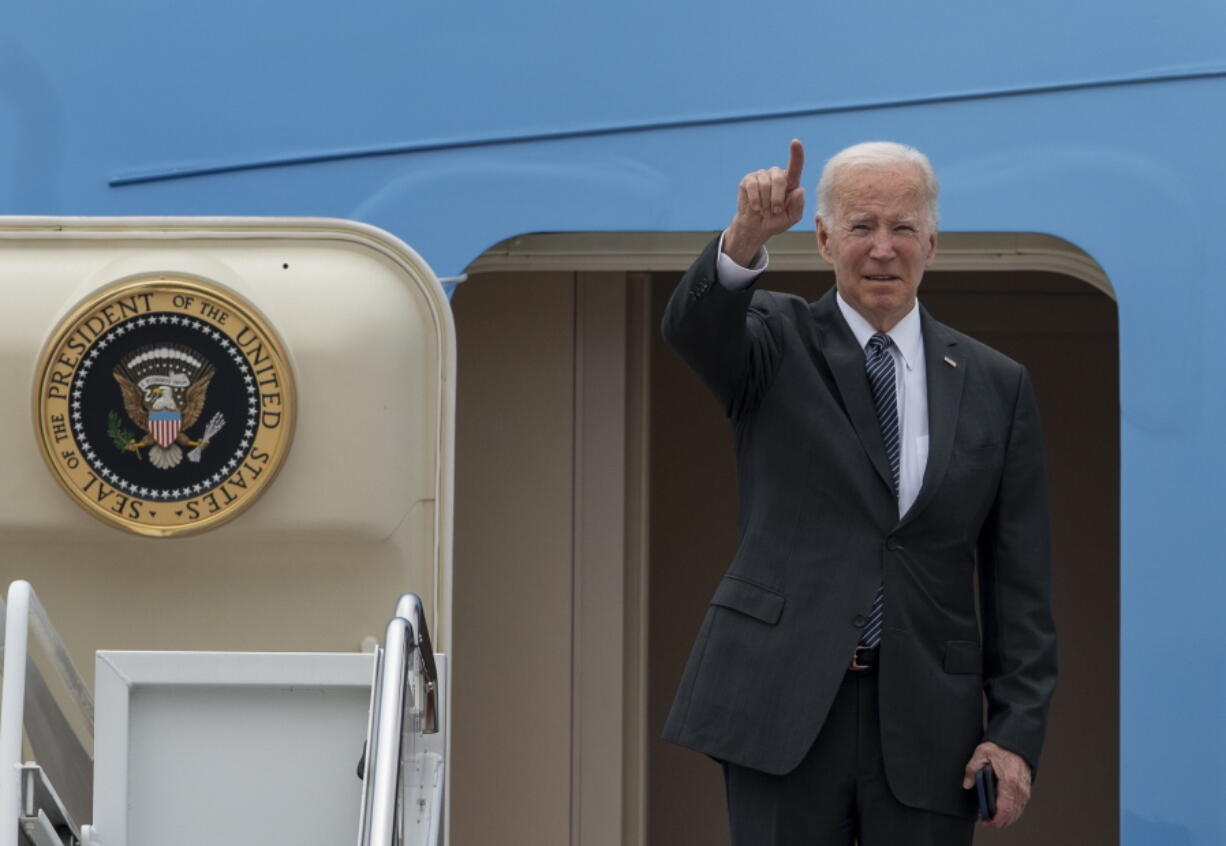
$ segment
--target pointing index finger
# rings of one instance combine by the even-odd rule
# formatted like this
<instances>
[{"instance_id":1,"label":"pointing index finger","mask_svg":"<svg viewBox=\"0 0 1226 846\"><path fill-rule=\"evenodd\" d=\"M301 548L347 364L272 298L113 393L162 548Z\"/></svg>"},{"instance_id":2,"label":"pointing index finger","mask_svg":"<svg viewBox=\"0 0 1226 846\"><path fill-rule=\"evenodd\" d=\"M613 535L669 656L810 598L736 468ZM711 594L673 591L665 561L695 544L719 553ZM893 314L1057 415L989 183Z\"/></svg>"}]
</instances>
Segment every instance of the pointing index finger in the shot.
<instances>
[{"instance_id":1,"label":"pointing index finger","mask_svg":"<svg viewBox=\"0 0 1226 846\"><path fill-rule=\"evenodd\" d=\"M804 165L804 148L802 142L797 139L793 139L790 144L786 187L789 192L800 186L802 173Z\"/></svg>"}]
</instances>

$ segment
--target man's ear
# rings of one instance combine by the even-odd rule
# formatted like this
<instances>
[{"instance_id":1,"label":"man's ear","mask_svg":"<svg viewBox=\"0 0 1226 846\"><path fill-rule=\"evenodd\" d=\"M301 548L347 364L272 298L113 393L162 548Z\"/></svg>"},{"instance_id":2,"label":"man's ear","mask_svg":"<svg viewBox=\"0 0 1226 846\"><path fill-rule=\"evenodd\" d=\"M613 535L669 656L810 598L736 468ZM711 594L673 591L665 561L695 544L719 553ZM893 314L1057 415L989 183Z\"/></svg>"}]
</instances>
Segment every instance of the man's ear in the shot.
<instances>
[{"instance_id":1,"label":"man's ear","mask_svg":"<svg viewBox=\"0 0 1226 846\"><path fill-rule=\"evenodd\" d=\"M931 266L935 258L937 251L938 233L934 230L929 237L929 250L927 258L925 262L925 267Z\"/></svg>"},{"instance_id":2,"label":"man's ear","mask_svg":"<svg viewBox=\"0 0 1226 846\"><path fill-rule=\"evenodd\" d=\"M825 225L823 218L819 215L816 219L816 237L818 249L821 255L828 263L833 264L829 249L829 233Z\"/></svg>"}]
</instances>

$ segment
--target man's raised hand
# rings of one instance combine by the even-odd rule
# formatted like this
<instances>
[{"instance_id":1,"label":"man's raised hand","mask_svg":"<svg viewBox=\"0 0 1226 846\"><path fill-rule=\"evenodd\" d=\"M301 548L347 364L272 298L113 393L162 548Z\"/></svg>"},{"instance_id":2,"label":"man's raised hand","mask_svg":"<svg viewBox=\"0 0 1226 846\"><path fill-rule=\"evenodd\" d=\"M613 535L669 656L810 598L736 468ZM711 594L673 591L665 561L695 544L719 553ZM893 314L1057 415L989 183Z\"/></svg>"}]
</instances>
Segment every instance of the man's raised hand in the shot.
<instances>
[{"instance_id":1,"label":"man's raised hand","mask_svg":"<svg viewBox=\"0 0 1226 846\"><path fill-rule=\"evenodd\" d=\"M738 264L748 267L770 238L792 227L803 217L805 199L801 179L804 162L804 149L800 140L792 139L790 146L788 166L785 170L777 167L752 172L743 177L739 184L736 214L724 234L723 251Z\"/></svg>"}]
</instances>

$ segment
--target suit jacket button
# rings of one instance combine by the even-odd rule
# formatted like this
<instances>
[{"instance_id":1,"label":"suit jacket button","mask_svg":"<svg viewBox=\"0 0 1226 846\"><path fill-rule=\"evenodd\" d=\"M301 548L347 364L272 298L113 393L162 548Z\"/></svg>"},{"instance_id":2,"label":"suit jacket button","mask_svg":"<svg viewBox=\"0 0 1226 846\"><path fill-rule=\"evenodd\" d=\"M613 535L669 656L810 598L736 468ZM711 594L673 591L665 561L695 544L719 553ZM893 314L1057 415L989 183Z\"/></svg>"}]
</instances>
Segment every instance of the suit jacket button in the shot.
<instances>
[{"instance_id":1,"label":"suit jacket button","mask_svg":"<svg viewBox=\"0 0 1226 846\"><path fill-rule=\"evenodd\" d=\"M887 539L886 546L888 550L893 551L898 551L903 548L901 544L895 539L892 537Z\"/></svg>"},{"instance_id":2,"label":"suit jacket button","mask_svg":"<svg viewBox=\"0 0 1226 846\"><path fill-rule=\"evenodd\" d=\"M852 619L853 625L858 628L862 628L867 624L867 620L863 615L858 615Z\"/></svg>"}]
</instances>

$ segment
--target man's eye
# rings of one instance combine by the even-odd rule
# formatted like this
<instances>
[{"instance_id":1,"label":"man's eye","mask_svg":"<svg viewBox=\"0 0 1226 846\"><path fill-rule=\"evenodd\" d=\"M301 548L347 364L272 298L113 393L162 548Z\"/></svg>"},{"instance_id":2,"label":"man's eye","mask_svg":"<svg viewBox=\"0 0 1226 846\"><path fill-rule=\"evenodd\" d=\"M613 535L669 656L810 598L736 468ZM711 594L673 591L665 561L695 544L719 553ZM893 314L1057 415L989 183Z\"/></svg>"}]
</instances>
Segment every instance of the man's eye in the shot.
<instances>
[{"instance_id":1,"label":"man's eye","mask_svg":"<svg viewBox=\"0 0 1226 846\"><path fill-rule=\"evenodd\" d=\"M910 233L915 231L915 227L908 225L900 225L895 227L896 232Z\"/></svg>"},{"instance_id":2,"label":"man's eye","mask_svg":"<svg viewBox=\"0 0 1226 846\"><path fill-rule=\"evenodd\" d=\"M852 231L867 231L869 228L867 224L854 224L850 227Z\"/></svg>"}]
</instances>

